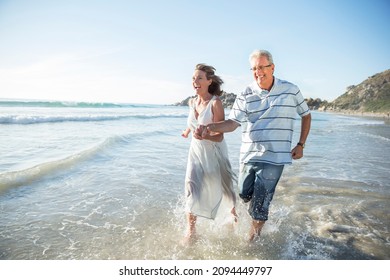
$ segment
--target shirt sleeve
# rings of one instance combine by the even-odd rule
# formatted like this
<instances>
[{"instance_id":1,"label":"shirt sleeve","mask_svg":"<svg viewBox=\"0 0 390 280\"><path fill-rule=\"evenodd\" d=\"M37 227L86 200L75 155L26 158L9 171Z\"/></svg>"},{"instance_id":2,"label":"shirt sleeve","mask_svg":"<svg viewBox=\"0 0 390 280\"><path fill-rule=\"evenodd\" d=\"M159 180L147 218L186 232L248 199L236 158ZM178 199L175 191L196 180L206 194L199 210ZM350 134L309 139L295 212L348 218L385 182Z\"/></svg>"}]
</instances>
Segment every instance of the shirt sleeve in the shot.
<instances>
[{"instance_id":1,"label":"shirt sleeve","mask_svg":"<svg viewBox=\"0 0 390 280\"><path fill-rule=\"evenodd\" d=\"M232 108L229 114L228 119L230 119L241 124L241 123L245 121L246 117L246 100L244 94L241 94L236 97L236 98Z\"/></svg>"},{"instance_id":2,"label":"shirt sleeve","mask_svg":"<svg viewBox=\"0 0 390 280\"><path fill-rule=\"evenodd\" d=\"M296 105L297 113L302 117L307 115L311 112L310 111L306 102L304 99L302 94L298 87L297 88L297 92L295 96L296 100Z\"/></svg>"}]
</instances>

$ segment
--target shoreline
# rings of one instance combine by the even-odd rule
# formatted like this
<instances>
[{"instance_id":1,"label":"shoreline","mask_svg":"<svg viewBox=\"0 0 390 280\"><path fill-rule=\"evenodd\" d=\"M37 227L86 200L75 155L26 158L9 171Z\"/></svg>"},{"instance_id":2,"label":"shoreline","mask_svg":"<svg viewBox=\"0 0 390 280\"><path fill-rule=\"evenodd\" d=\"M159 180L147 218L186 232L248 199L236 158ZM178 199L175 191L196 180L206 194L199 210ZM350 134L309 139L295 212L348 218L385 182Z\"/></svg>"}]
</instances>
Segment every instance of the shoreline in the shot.
<instances>
[{"instance_id":1,"label":"shoreline","mask_svg":"<svg viewBox=\"0 0 390 280\"><path fill-rule=\"evenodd\" d=\"M368 112L354 111L344 110L346 111L340 110L341 111L327 110L315 110L315 111L327 113L342 115L354 116L359 117L374 118L379 119L390 120L390 113L382 113Z\"/></svg>"}]
</instances>

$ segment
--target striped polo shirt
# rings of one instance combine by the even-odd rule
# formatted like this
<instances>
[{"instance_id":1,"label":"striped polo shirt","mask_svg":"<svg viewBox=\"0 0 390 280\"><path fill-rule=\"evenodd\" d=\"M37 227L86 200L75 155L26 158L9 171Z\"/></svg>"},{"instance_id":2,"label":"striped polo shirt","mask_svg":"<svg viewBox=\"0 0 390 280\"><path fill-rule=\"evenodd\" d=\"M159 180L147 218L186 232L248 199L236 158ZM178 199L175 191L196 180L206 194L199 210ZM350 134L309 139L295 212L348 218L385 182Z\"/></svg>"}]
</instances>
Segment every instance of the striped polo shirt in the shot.
<instances>
[{"instance_id":1,"label":"striped polo shirt","mask_svg":"<svg viewBox=\"0 0 390 280\"><path fill-rule=\"evenodd\" d=\"M271 91L262 90L255 81L247 87L244 92L237 96L234 104L228 118L239 123L242 128L242 143L240 153L240 163L257 162L261 162L279 165L292 164L291 147L293 132L294 122L298 115L302 117L310 113L309 109L298 87L292 83L278 79L274 76L274 83Z\"/></svg>"}]
</instances>

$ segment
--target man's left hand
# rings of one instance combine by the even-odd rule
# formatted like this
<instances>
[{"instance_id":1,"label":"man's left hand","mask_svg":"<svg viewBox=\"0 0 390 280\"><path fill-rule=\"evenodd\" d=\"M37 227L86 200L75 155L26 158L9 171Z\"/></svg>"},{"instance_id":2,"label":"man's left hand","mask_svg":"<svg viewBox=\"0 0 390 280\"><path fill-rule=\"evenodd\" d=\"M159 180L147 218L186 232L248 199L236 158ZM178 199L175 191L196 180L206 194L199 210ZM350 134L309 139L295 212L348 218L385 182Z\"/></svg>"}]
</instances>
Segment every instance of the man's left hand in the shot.
<instances>
[{"instance_id":1,"label":"man's left hand","mask_svg":"<svg viewBox=\"0 0 390 280\"><path fill-rule=\"evenodd\" d=\"M298 145L293 148L295 149L292 149L291 154L292 154L292 158L295 160L299 159L303 157L303 147L299 145Z\"/></svg>"}]
</instances>

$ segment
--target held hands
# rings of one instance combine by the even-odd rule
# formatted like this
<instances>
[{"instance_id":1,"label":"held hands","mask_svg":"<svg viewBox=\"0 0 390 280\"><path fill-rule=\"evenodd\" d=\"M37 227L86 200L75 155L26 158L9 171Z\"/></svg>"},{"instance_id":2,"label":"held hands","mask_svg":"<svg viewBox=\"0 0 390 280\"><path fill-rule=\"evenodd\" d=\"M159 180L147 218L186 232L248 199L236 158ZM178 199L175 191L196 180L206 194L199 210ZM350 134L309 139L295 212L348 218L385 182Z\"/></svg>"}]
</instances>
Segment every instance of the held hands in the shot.
<instances>
[{"instance_id":1,"label":"held hands","mask_svg":"<svg viewBox=\"0 0 390 280\"><path fill-rule=\"evenodd\" d=\"M194 131L194 137L199 140L209 140L215 142L221 142L223 139L223 134L221 133L217 133L214 131L210 130L210 126L214 128L213 125L214 124L208 124L207 126L201 125Z\"/></svg>"},{"instance_id":2,"label":"held hands","mask_svg":"<svg viewBox=\"0 0 390 280\"><path fill-rule=\"evenodd\" d=\"M194 137L199 140L208 139L209 139L210 135L210 131L208 130L207 126L201 125L199 125L194 132Z\"/></svg>"}]
</instances>

